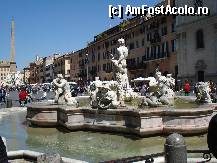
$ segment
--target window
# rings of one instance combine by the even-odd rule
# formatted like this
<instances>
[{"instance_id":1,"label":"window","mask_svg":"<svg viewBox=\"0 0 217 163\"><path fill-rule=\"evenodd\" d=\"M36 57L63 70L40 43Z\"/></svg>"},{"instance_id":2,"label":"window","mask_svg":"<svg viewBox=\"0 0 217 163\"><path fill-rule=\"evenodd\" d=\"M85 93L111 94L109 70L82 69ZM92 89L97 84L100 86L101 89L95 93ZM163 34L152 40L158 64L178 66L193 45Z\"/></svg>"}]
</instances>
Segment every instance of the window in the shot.
<instances>
[{"instance_id":1,"label":"window","mask_svg":"<svg viewBox=\"0 0 217 163\"><path fill-rule=\"evenodd\" d=\"M106 54L107 53L103 52L103 59L106 59Z\"/></svg>"},{"instance_id":2,"label":"window","mask_svg":"<svg viewBox=\"0 0 217 163\"><path fill-rule=\"evenodd\" d=\"M132 58L132 64L135 65L136 63L136 62L135 58Z\"/></svg>"},{"instance_id":3,"label":"window","mask_svg":"<svg viewBox=\"0 0 217 163\"><path fill-rule=\"evenodd\" d=\"M198 82L204 82L204 71L198 71Z\"/></svg>"},{"instance_id":4,"label":"window","mask_svg":"<svg viewBox=\"0 0 217 163\"><path fill-rule=\"evenodd\" d=\"M204 37L203 30L201 29L197 31L196 34L196 47L197 49L202 48L204 48Z\"/></svg>"},{"instance_id":5,"label":"window","mask_svg":"<svg viewBox=\"0 0 217 163\"><path fill-rule=\"evenodd\" d=\"M157 49L155 45L153 48L153 56L155 60L156 58L156 51Z\"/></svg>"},{"instance_id":6,"label":"window","mask_svg":"<svg viewBox=\"0 0 217 163\"><path fill-rule=\"evenodd\" d=\"M107 50L106 57L108 60L109 58L110 54L109 56L110 52L108 51Z\"/></svg>"},{"instance_id":7,"label":"window","mask_svg":"<svg viewBox=\"0 0 217 163\"><path fill-rule=\"evenodd\" d=\"M95 54L92 54L92 62L95 62Z\"/></svg>"},{"instance_id":8,"label":"window","mask_svg":"<svg viewBox=\"0 0 217 163\"><path fill-rule=\"evenodd\" d=\"M160 52L161 48L160 50L160 45L158 45L157 56L158 59L160 56Z\"/></svg>"},{"instance_id":9,"label":"window","mask_svg":"<svg viewBox=\"0 0 217 163\"><path fill-rule=\"evenodd\" d=\"M140 42L136 41L136 48L139 48L139 43Z\"/></svg>"},{"instance_id":10,"label":"window","mask_svg":"<svg viewBox=\"0 0 217 163\"><path fill-rule=\"evenodd\" d=\"M132 37L133 39L134 37L134 32L131 33Z\"/></svg>"},{"instance_id":11,"label":"window","mask_svg":"<svg viewBox=\"0 0 217 163\"><path fill-rule=\"evenodd\" d=\"M172 32L175 32L175 25L176 24L172 23Z\"/></svg>"},{"instance_id":12,"label":"window","mask_svg":"<svg viewBox=\"0 0 217 163\"><path fill-rule=\"evenodd\" d=\"M98 61L100 61L100 53L98 53Z\"/></svg>"},{"instance_id":13,"label":"window","mask_svg":"<svg viewBox=\"0 0 217 163\"><path fill-rule=\"evenodd\" d=\"M107 71L111 70L110 69L110 65L111 64L107 63Z\"/></svg>"},{"instance_id":14,"label":"window","mask_svg":"<svg viewBox=\"0 0 217 163\"><path fill-rule=\"evenodd\" d=\"M101 65L99 65L99 71L101 71Z\"/></svg>"},{"instance_id":15,"label":"window","mask_svg":"<svg viewBox=\"0 0 217 163\"><path fill-rule=\"evenodd\" d=\"M171 41L172 45L172 52L175 52L176 50L176 40L173 40Z\"/></svg>"},{"instance_id":16,"label":"window","mask_svg":"<svg viewBox=\"0 0 217 163\"><path fill-rule=\"evenodd\" d=\"M149 32L147 35L147 41L150 41L151 37L150 39L151 36Z\"/></svg>"},{"instance_id":17,"label":"window","mask_svg":"<svg viewBox=\"0 0 217 163\"><path fill-rule=\"evenodd\" d=\"M165 45L166 47L166 45L165 41L162 45L162 56L160 57L164 57L165 55L166 49Z\"/></svg>"},{"instance_id":18,"label":"window","mask_svg":"<svg viewBox=\"0 0 217 163\"><path fill-rule=\"evenodd\" d=\"M142 40L142 46L144 46L144 37Z\"/></svg>"},{"instance_id":19,"label":"window","mask_svg":"<svg viewBox=\"0 0 217 163\"><path fill-rule=\"evenodd\" d=\"M140 61L139 57L137 57L137 65L139 65Z\"/></svg>"},{"instance_id":20,"label":"window","mask_svg":"<svg viewBox=\"0 0 217 163\"><path fill-rule=\"evenodd\" d=\"M161 28L162 37L163 36L167 35L167 26L165 26Z\"/></svg>"},{"instance_id":21,"label":"window","mask_svg":"<svg viewBox=\"0 0 217 163\"><path fill-rule=\"evenodd\" d=\"M151 48L147 47L147 58L149 58L150 49L149 51L149 49Z\"/></svg>"},{"instance_id":22,"label":"window","mask_svg":"<svg viewBox=\"0 0 217 163\"><path fill-rule=\"evenodd\" d=\"M166 16L165 18L164 16L161 20L161 24L163 24L167 22Z\"/></svg>"},{"instance_id":23,"label":"window","mask_svg":"<svg viewBox=\"0 0 217 163\"><path fill-rule=\"evenodd\" d=\"M153 59L154 54L153 45L151 48L151 59Z\"/></svg>"},{"instance_id":24,"label":"window","mask_svg":"<svg viewBox=\"0 0 217 163\"><path fill-rule=\"evenodd\" d=\"M109 46L109 42L105 42L105 47L108 48Z\"/></svg>"},{"instance_id":25,"label":"window","mask_svg":"<svg viewBox=\"0 0 217 163\"><path fill-rule=\"evenodd\" d=\"M115 48L113 48L113 54L117 53L116 52Z\"/></svg>"},{"instance_id":26,"label":"window","mask_svg":"<svg viewBox=\"0 0 217 163\"><path fill-rule=\"evenodd\" d=\"M168 56L169 50L169 45L167 40L166 45L166 52Z\"/></svg>"},{"instance_id":27,"label":"window","mask_svg":"<svg viewBox=\"0 0 217 163\"><path fill-rule=\"evenodd\" d=\"M103 64L103 71L106 71L106 64Z\"/></svg>"},{"instance_id":28,"label":"window","mask_svg":"<svg viewBox=\"0 0 217 163\"><path fill-rule=\"evenodd\" d=\"M134 45L134 43L130 43L129 49L131 50L135 48Z\"/></svg>"}]
</instances>

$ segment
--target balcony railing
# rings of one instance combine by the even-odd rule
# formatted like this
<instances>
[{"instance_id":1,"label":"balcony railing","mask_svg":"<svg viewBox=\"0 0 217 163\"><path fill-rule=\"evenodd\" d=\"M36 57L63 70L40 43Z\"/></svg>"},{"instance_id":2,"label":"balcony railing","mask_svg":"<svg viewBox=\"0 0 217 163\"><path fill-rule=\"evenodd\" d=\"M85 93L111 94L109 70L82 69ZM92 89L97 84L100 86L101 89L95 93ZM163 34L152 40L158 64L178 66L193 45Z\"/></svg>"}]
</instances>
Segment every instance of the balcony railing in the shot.
<instances>
[{"instance_id":1,"label":"balcony railing","mask_svg":"<svg viewBox=\"0 0 217 163\"><path fill-rule=\"evenodd\" d=\"M165 52L163 53L162 53L154 55L154 54L149 57L144 56L142 57L143 61L147 61L159 59L170 57L170 53L169 52Z\"/></svg>"}]
</instances>

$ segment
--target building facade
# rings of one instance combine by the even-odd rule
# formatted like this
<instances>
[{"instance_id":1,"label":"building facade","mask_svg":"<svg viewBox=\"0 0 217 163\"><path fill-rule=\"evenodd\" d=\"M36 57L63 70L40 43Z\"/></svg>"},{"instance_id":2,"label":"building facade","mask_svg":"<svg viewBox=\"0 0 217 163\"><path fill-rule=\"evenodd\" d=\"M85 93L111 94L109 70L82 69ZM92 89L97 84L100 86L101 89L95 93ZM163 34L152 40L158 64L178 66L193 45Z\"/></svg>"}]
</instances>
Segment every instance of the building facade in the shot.
<instances>
[{"instance_id":1,"label":"building facade","mask_svg":"<svg viewBox=\"0 0 217 163\"><path fill-rule=\"evenodd\" d=\"M59 55L57 54L53 54L55 55L49 56L44 58L45 66L45 71L44 69L45 73L45 81L43 82L49 83L53 81L54 77L54 62L55 58L59 57Z\"/></svg>"},{"instance_id":2,"label":"building facade","mask_svg":"<svg viewBox=\"0 0 217 163\"><path fill-rule=\"evenodd\" d=\"M49 83L53 81L53 80L57 75L58 74L63 74L64 78L65 78L68 80L70 80L70 58L69 54L62 55L56 54L50 56L42 58L41 57L37 57L36 61L29 64L29 70L30 74L29 81L31 84L40 83Z\"/></svg>"},{"instance_id":3,"label":"building facade","mask_svg":"<svg viewBox=\"0 0 217 163\"><path fill-rule=\"evenodd\" d=\"M70 81L77 81L81 80L79 78L79 55L80 51L75 51L77 52L73 52L69 55L70 57Z\"/></svg>"},{"instance_id":4,"label":"building facade","mask_svg":"<svg viewBox=\"0 0 217 163\"><path fill-rule=\"evenodd\" d=\"M153 75L157 67L160 67L160 71L164 73L164 74L171 73L176 77L178 72L176 49L176 17L170 15L168 16L162 15L160 16L153 16L135 17L124 21L118 25L103 32L95 36L93 41L89 43L86 47L75 52L73 52L54 58L53 63L53 74L44 60L40 64L36 64L36 70L32 68L35 73L36 82L43 82L50 80L60 73L69 81L80 81L84 83L88 80L95 80L95 77L98 77L102 80L110 80L114 79L112 71L113 71L113 65L111 61L111 54L116 55L117 43L117 39L124 38L129 51L127 62L129 80L139 77L147 77ZM175 0L166 0L157 5L175 5Z\"/></svg>"},{"instance_id":5,"label":"building facade","mask_svg":"<svg viewBox=\"0 0 217 163\"><path fill-rule=\"evenodd\" d=\"M177 16L177 49L178 53L177 57L178 65L178 76L182 81L187 80L194 82L203 81L214 80L217 82L217 0L194 0L190 1L186 0L177 0L176 5L179 6L183 6L187 4L189 6L193 6L196 8L200 6L208 7L210 10L210 16Z\"/></svg>"},{"instance_id":6,"label":"building facade","mask_svg":"<svg viewBox=\"0 0 217 163\"><path fill-rule=\"evenodd\" d=\"M4 81L11 71L10 66L10 62L4 61L0 61L0 81L1 85L0 83L1 86L4 82Z\"/></svg>"},{"instance_id":7,"label":"building facade","mask_svg":"<svg viewBox=\"0 0 217 163\"><path fill-rule=\"evenodd\" d=\"M54 79L57 75L58 74L62 74L65 79L69 81L70 79L70 58L69 54L66 54L59 56L54 59Z\"/></svg>"},{"instance_id":8,"label":"building facade","mask_svg":"<svg viewBox=\"0 0 217 163\"><path fill-rule=\"evenodd\" d=\"M29 80L30 78L30 69L31 68L27 67L23 69L23 82L27 84L31 83L30 82Z\"/></svg>"},{"instance_id":9,"label":"building facade","mask_svg":"<svg viewBox=\"0 0 217 163\"><path fill-rule=\"evenodd\" d=\"M87 47L79 51L79 75L80 79L85 80L93 80L97 75L102 80L113 80L113 74L112 72L113 66L111 62L111 54L116 55L117 41L120 38L124 38L129 51L127 62L129 78L130 80L139 77L145 77L152 76L156 68L159 66L161 71L165 74L167 73L171 73L175 76L177 76L176 47L176 32L175 25L176 17L172 16L137 17L124 21L118 25L94 37L94 42L89 43ZM168 1L163 1L160 5L165 5L169 4L173 6L176 3L172 0Z\"/></svg>"},{"instance_id":10,"label":"building facade","mask_svg":"<svg viewBox=\"0 0 217 163\"><path fill-rule=\"evenodd\" d=\"M29 74L29 79L28 79L30 84L35 84L36 82L36 77L37 79L36 74L36 63L35 62L31 62L29 65L29 70L30 76Z\"/></svg>"}]
</instances>

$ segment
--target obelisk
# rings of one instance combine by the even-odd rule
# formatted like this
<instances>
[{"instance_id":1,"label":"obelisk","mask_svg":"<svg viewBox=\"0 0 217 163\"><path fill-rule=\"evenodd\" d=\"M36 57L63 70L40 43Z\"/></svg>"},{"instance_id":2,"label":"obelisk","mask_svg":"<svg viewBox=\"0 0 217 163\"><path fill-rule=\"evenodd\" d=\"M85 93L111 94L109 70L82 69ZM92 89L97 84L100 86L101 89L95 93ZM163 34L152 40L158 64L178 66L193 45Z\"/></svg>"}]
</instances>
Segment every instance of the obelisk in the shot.
<instances>
[{"instance_id":1,"label":"obelisk","mask_svg":"<svg viewBox=\"0 0 217 163\"><path fill-rule=\"evenodd\" d=\"M15 55L14 39L14 17L12 17L11 28L11 37L10 35L11 39L11 43L10 58L10 71L12 72L16 72L16 68Z\"/></svg>"}]
</instances>

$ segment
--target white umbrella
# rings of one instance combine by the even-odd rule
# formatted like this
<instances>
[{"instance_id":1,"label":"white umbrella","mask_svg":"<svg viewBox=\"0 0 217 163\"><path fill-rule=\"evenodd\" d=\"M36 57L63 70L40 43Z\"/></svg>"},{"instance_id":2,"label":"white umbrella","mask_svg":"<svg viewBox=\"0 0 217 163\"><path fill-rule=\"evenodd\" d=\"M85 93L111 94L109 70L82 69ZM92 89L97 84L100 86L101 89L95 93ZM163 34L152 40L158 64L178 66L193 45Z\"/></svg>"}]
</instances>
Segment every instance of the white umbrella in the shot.
<instances>
[{"instance_id":1,"label":"white umbrella","mask_svg":"<svg viewBox=\"0 0 217 163\"><path fill-rule=\"evenodd\" d=\"M141 77L137 78L131 81L137 82L144 81L146 80L144 79L146 78Z\"/></svg>"},{"instance_id":2,"label":"white umbrella","mask_svg":"<svg viewBox=\"0 0 217 163\"><path fill-rule=\"evenodd\" d=\"M149 78L144 78L145 81L150 81L157 80L153 77L147 77Z\"/></svg>"}]
</instances>

